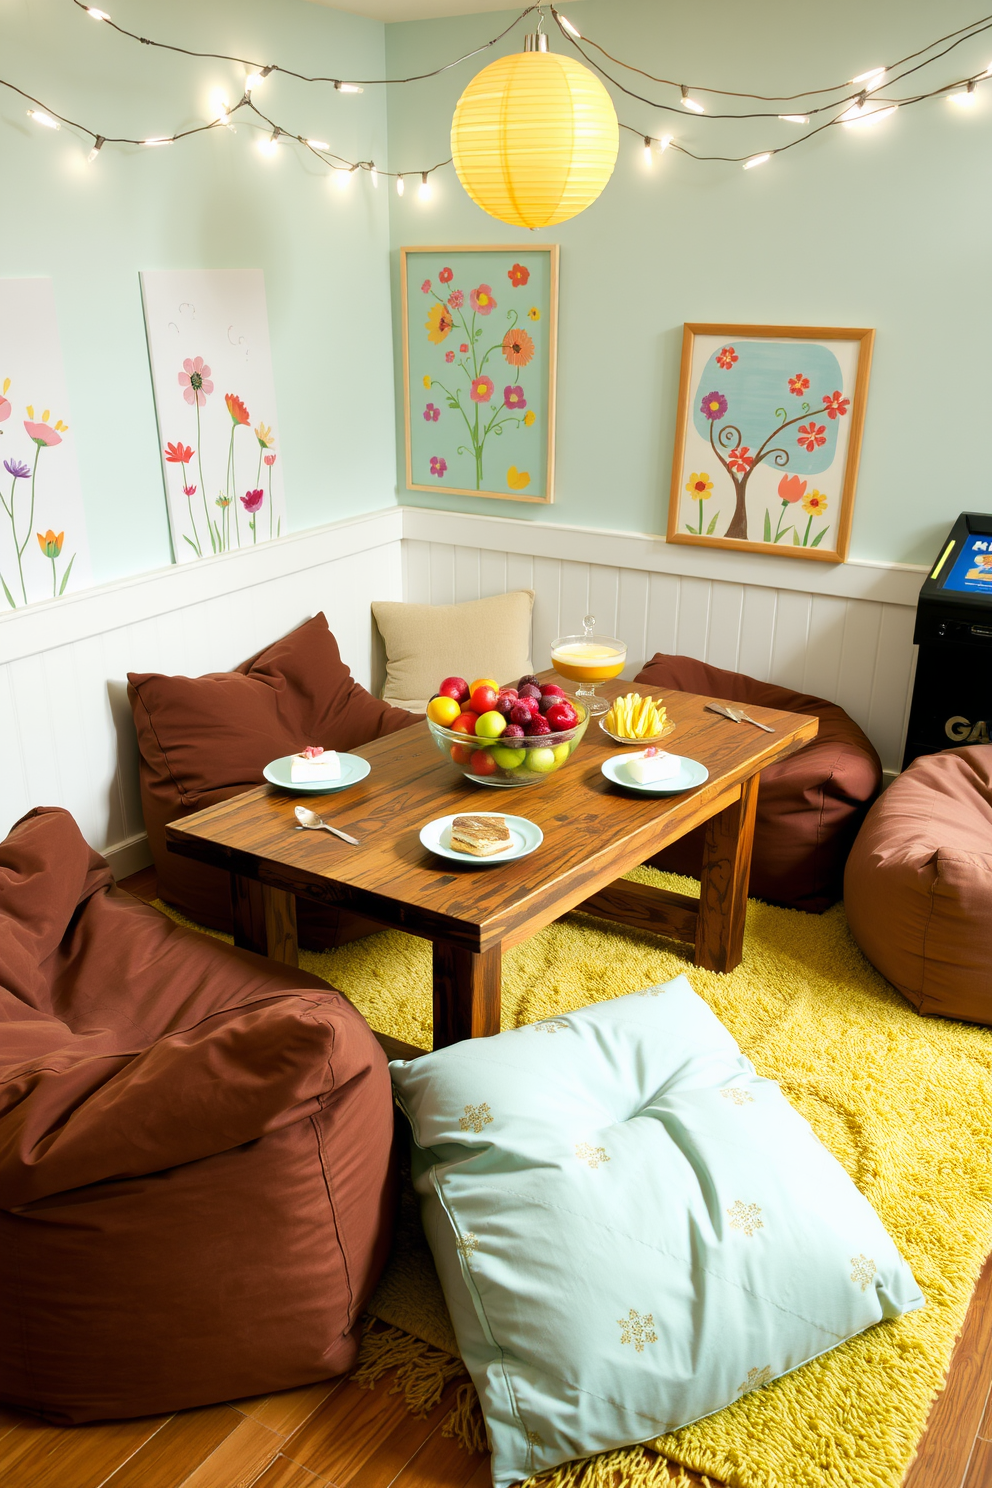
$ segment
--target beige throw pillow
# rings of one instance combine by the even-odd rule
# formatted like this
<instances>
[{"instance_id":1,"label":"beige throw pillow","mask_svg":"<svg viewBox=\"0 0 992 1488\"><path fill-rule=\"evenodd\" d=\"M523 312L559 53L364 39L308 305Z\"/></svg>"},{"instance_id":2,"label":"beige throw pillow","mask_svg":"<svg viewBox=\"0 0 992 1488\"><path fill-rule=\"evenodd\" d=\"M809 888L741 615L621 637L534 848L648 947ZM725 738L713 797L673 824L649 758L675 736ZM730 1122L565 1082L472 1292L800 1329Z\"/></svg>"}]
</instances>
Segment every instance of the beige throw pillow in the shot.
<instances>
[{"instance_id":1,"label":"beige throw pillow","mask_svg":"<svg viewBox=\"0 0 992 1488\"><path fill-rule=\"evenodd\" d=\"M385 645L387 669L383 698L398 707L421 713L443 679L457 675L469 682L480 676L494 677L499 683L513 682L531 670L531 625L534 591L523 590L458 604L436 605L375 601L371 608Z\"/></svg>"}]
</instances>

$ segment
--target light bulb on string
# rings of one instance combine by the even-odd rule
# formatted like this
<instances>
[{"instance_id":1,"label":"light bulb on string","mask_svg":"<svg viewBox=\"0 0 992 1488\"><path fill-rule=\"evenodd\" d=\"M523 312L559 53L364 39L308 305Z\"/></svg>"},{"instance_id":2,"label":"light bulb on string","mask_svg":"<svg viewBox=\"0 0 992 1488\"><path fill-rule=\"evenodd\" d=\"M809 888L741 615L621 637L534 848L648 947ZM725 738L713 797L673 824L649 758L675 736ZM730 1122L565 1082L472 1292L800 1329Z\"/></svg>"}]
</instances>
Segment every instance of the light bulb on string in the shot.
<instances>
[{"instance_id":1,"label":"light bulb on string","mask_svg":"<svg viewBox=\"0 0 992 1488\"><path fill-rule=\"evenodd\" d=\"M360 86L350 83L344 82L339 80L334 83L335 90L344 93L358 94L363 93L364 89Z\"/></svg>"},{"instance_id":2,"label":"light bulb on string","mask_svg":"<svg viewBox=\"0 0 992 1488\"><path fill-rule=\"evenodd\" d=\"M229 128L232 133L236 132L230 116L230 108L228 99L218 91L211 95L211 107L214 114L213 124Z\"/></svg>"},{"instance_id":3,"label":"light bulb on string","mask_svg":"<svg viewBox=\"0 0 992 1488\"><path fill-rule=\"evenodd\" d=\"M44 111L40 109L28 109L26 114L37 123L47 128L55 130L59 130L61 126L60 122Z\"/></svg>"},{"instance_id":4,"label":"light bulb on string","mask_svg":"<svg viewBox=\"0 0 992 1488\"><path fill-rule=\"evenodd\" d=\"M652 139L648 136L644 136L643 145L644 143L644 154L645 164L649 166L652 164Z\"/></svg>"},{"instance_id":5,"label":"light bulb on string","mask_svg":"<svg viewBox=\"0 0 992 1488\"><path fill-rule=\"evenodd\" d=\"M799 125L805 125L809 123L810 119L810 115L796 114L790 114L788 115L782 115L778 116L780 121L793 123Z\"/></svg>"},{"instance_id":6,"label":"light bulb on string","mask_svg":"<svg viewBox=\"0 0 992 1488\"><path fill-rule=\"evenodd\" d=\"M328 142L316 139L307 138L305 142L313 150L325 152L329 151L330 147Z\"/></svg>"},{"instance_id":7,"label":"light bulb on string","mask_svg":"<svg viewBox=\"0 0 992 1488\"><path fill-rule=\"evenodd\" d=\"M681 97L680 101L683 106L691 111L700 114L705 113L705 108L703 104L689 95L686 85L681 85Z\"/></svg>"},{"instance_id":8,"label":"light bulb on string","mask_svg":"<svg viewBox=\"0 0 992 1488\"><path fill-rule=\"evenodd\" d=\"M971 79L967 84L965 91L951 94L948 95L949 101L960 107L971 107L977 102L976 85L975 80Z\"/></svg>"},{"instance_id":9,"label":"light bulb on string","mask_svg":"<svg viewBox=\"0 0 992 1488\"><path fill-rule=\"evenodd\" d=\"M666 151L673 142L673 135L663 135L658 142L658 148L660 152Z\"/></svg>"},{"instance_id":10,"label":"light bulb on string","mask_svg":"<svg viewBox=\"0 0 992 1488\"><path fill-rule=\"evenodd\" d=\"M418 189L418 195L421 200L428 200L431 196L431 186L428 179L428 172L423 171L420 185Z\"/></svg>"},{"instance_id":11,"label":"light bulb on string","mask_svg":"<svg viewBox=\"0 0 992 1488\"><path fill-rule=\"evenodd\" d=\"M581 34L575 26L563 15L559 15L558 19L567 33L575 39L582 40Z\"/></svg>"},{"instance_id":12,"label":"light bulb on string","mask_svg":"<svg viewBox=\"0 0 992 1488\"><path fill-rule=\"evenodd\" d=\"M872 92L882 85L887 71L886 67L876 67L857 76L851 80L852 85L862 85L864 92Z\"/></svg>"},{"instance_id":13,"label":"light bulb on string","mask_svg":"<svg viewBox=\"0 0 992 1488\"><path fill-rule=\"evenodd\" d=\"M743 169L748 170L766 163L770 159L773 152L764 152L753 156L742 162Z\"/></svg>"},{"instance_id":14,"label":"light bulb on string","mask_svg":"<svg viewBox=\"0 0 992 1488\"><path fill-rule=\"evenodd\" d=\"M107 13L94 7L85 7L87 15L95 20L100 21L109 21L110 17Z\"/></svg>"},{"instance_id":15,"label":"light bulb on string","mask_svg":"<svg viewBox=\"0 0 992 1488\"><path fill-rule=\"evenodd\" d=\"M338 188L345 190L351 185L352 172L351 168L341 167L336 172Z\"/></svg>"},{"instance_id":16,"label":"light bulb on string","mask_svg":"<svg viewBox=\"0 0 992 1488\"><path fill-rule=\"evenodd\" d=\"M105 138L101 135L97 135L91 148L86 158L87 164L92 163L96 159L102 148L105 142Z\"/></svg>"},{"instance_id":17,"label":"light bulb on string","mask_svg":"<svg viewBox=\"0 0 992 1488\"><path fill-rule=\"evenodd\" d=\"M379 180L378 172L374 163L371 163L369 168L371 183L374 188L378 188Z\"/></svg>"},{"instance_id":18,"label":"light bulb on string","mask_svg":"<svg viewBox=\"0 0 992 1488\"><path fill-rule=\"evenodd\" d=\"M402 175L398 175L396 179L396 189L397 195L401 197L404 195L405 187L404 177Z\"/></svg>"},{"instance_id":19,"label":"light bulb on string","mask_svg":"<svg viewBox=\"0 0 992 1488\"><path fill-rule=\"evenodd\" d=\"M245 79L245 93L249 93L256 88L268 77L272 70L272 66L267 66L257 71L253 71L249 72Z\"/></svg>"},{"instance_id":20,"label":"light bulb on string","mask_svg":"<svg viewBox=\"0 0 992 1488\"><path fill-rule=\"evenodd\" d=\"M895 112L898 105L892 105L880 108L870 109L863 104L856 104L840 116L840 122L846 127L862 127L877 123Z\"/></svg>"},{"instance_id":21,"label":"light bulb on string","mask_svg":"<svg viewBox=\"0 0 992 1488\"><path fill-rule=\"evenodd\" d=\"M260 152L267 156L272 156L276 154L278 150L281 131L278 129L274 129L270 137L266 140L259 140L257 147Z\"/></svg>"},{"instance_id":22,"label":"light bulb on string","mask_svg":"<svg viewBox=\"0 0 992 1488\"><path fill-rule=\"evenodd\" d=\"M145 139L141 142L143 146L153 147L160 146L169 145L174 142L173 137L150 137Z\"/></svg>"}]
</instances>

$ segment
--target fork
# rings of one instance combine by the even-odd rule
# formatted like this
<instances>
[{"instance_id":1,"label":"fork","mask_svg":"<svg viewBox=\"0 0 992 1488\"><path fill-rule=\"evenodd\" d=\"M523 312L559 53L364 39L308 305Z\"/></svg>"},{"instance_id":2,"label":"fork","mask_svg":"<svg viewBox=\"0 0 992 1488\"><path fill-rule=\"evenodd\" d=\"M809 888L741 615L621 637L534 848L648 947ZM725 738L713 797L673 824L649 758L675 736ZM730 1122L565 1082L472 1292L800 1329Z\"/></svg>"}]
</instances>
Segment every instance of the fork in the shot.
<instances>
[{"instance_id":1,"label":"fork","mask_svg":"<svg viewBox=\"0 0 992 1488\"><path fill-rule=\"evenodd\" d=\"M773 733L776 731L769 726L754 719L749 715L745 713L742 709L727 707L725 709L726 715L738 723L745 721L769 733Z\"/></svg>"}]
</instances>

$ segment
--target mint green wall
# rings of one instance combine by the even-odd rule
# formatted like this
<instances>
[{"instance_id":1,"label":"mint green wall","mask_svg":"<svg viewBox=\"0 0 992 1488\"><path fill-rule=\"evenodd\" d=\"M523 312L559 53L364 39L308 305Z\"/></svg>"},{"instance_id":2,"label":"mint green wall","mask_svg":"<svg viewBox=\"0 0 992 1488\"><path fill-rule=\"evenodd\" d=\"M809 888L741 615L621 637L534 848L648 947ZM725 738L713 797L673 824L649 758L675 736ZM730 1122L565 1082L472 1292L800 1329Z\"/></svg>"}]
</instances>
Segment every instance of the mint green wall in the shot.
<instances>
[{"instance_id":1,"label":"mint green wall","mask_svg":"<svg viewBox=\"0 0 992 1488\"><path fill-rule=\"evenodd\" d=\"M298 529L390 504L395 486L386 191L373 192L366 173L344 193L328 181L325 170L289 146L272 162L253 148L259 133L248 124L157 150L107 145L92 166L73 130L47 131L26 118L24 101L0 89L3 177L0 274L53 276L96 582L168 564L170 551L138 281L139 269L260 266L265 274L290 527ZM118 37L64 0L0 0L0 73L53 107L107 134L157 136L208 118L212 88L221 87L233 103L241 94L244 70L229 63L199 62L146 48ZM141 33L194 46L276 60L303 71L382 76L384 26L301 0L173 0L167 7L147 0L104 0L114 19ZM354 97L272 76L256 96L260 107L296 132L325 139L348 158L385 158L386 106L381 90Z\"/></svg>"},{"instance_id":2,"label":"mint green wall","mask_svg":"<svg viewBox=\"0 0 992 1488\"><path fill-rule=\"evenodd\" d=\"M992 508L985 472L992 334L988 268L992 223L992 80L974 110L960 110L942 100L922 102L865 131L836 129L750 172L733 165L696 163L671 151L647 171L640 140L624 135L615 176L598 202L579 218L535 237L562 243L557 501L554 507L407 492L400 463L401 500L429 506L658 533L665 532L682 325L684 321L875 326L877 337L852 541L852 557L926 563L958 510ZM658 74L769 94L829 84L899 57L971 20L974 7L957 0L938 6L918 0L834 0L828 7L798 6L785 0L670 0L585 0L573 7L576 24L612 52ZM516 242L526 235L493 221L469 201L450 168L438 174L432 203L391 196L394 291L400 245ZM395 170L446 157L451 114L459 92L494 52L428 83L390 90L389 147ZM393 75L427 70L495 34L510 17L505 13L387 26L387 60ZM796 127L772 121L732 125L664 113L629 99L617 100L620 119L656 136L668 130L688 147L742 155L794 137ZM962 47L921 76L943 82L985 67L992 53L988 35ZM522 26L496 52L522 48ZM908 78L895 96L912 94L918 83Z\"/></svg>"}]
</instances>

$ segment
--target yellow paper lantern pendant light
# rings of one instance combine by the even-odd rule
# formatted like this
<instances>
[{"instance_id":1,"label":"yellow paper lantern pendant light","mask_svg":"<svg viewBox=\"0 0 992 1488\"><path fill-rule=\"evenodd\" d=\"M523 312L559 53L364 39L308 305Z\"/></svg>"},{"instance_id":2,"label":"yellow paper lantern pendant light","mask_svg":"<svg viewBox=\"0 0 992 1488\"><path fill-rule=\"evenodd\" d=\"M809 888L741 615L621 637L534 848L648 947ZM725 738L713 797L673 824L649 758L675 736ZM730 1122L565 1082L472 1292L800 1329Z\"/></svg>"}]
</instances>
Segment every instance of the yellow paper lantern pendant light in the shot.
<instances>
[{"instance_id":1,"label":"yellow paper lantern pendant light","mask_svg":"<svg viewBox=\"0 0 992 1488\"><path fill-rule=\"evenodd\" d=\"M570 57L548 52L545 34L526 36L525 51L498 59L481 71L469 84L458 101L452 121L451 144L454 167L466 192L484 211L507 224L534 229L562 223L583 211L597 199L613 173L619 146L618 122L610 96L597 76Z\"/></svg>"}]
</instances>

